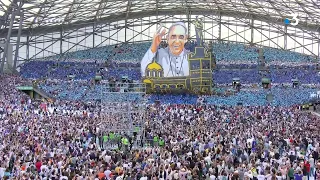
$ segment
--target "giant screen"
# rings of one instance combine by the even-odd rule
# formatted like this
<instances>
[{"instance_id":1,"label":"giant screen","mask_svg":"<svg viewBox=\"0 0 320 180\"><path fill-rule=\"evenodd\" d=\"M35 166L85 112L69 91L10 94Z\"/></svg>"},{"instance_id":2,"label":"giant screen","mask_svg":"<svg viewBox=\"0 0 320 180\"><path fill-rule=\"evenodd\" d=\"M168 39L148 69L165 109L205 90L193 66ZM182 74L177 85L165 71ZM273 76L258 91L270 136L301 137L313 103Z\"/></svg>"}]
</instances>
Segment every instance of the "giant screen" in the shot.
<instances>
[{"instance_id":1,"label":"giant screen","mask_svg":"<svg viewBox=\"0 0 320 180\"><path fill-rule=\"evenodd\" d=\"M212 70L213 64L211 51L203 47L202 30L202 23L197 19L194 23L196 31L197 41L197 46L195 47L193 53L185 49L185 45L188 39L188 30L183 22L179 22L173 23L169 28L167 33L165 28L162 31L162 26L158 29L153 38L153 42L141 61L141 73L143 78L143 82L146 83L147 89L148 91L160 92L158 91L173 92L187 91L198 92L207 92L211 91L212 81ZM165 38L167 42L167 48L160 47L160 43Z\"/></svg>"}]
</instances>

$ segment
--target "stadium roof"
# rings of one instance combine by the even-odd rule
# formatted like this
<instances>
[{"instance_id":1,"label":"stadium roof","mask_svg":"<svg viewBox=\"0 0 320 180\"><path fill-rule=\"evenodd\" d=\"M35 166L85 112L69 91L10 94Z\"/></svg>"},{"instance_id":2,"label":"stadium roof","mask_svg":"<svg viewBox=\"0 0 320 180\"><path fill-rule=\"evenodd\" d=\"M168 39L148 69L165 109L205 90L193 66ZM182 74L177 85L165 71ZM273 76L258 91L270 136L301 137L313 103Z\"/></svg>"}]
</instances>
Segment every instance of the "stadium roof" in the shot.
<instances>
[{"instance_id":1,"label":"stadium roof","mask_svg":"<svg viewBox=\"0 0 320 180\"><path fill-rule=\"evenodd\" d=\"M300 21L297 27L303 29L311 31L320 31L319 27L320 11L320 0L0 0L0 21L1 29L0 36L6 33L10 21L10 17L12 13L12 9L17 12L16 7L21 3L22 7L23 27L23 34L30 33L44 33L50 31L59 31L63 26L63 29L78 28L86 26L93 23L109 23L121 20L128 19L159 15L185 14L190 11L193 14L219 14L224 16L228 16L258 19L262 21L272 21L277 24L283 24L283 20L293 13L297 14ZM13 24L13 29L19 29L19 14L18 12ZM16 30L13 31L13 35L16 34Z\"/></svg>"}]
</instances>

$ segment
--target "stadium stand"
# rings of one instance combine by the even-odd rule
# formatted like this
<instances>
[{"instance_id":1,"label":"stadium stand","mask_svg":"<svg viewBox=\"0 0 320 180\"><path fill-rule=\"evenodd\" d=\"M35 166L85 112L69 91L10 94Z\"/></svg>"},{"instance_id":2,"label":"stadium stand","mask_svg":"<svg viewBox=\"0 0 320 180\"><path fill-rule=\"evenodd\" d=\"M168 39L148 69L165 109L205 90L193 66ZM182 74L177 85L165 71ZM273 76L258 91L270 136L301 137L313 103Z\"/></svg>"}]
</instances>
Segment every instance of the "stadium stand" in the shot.
<instances>
[{"instance_id":1,"label":"stadium stand","mask_svg":"<svg viewBox=\"0 0 320 180\"><path fill-rule=\"evenodd\" d=\"M13 1L3 0L0 4L0 72L8 72L12 74L0 73L0 180L308 180L320 180L320 116L319 112L320 97L319 48L319 24L313 20L319 20L319 5L314 1L225 1L221 0L209 1L204 0L190 1L139 1L135 0L121 1L43 1L39 0ZM189 56L186 52L193 52L200 43L205 48L197 47L198 52ZM289 19L287 12L293 12L293 18ZM149 75L141 77L141 69ZM209 63L209 53L214 57ZM169 47L170 51L158 49ZM264 46L269 44L279 49ZM171 73L163 73L170 68ZM303 54L293 51L308 52ZM160 90L154 94L154 89Z\"/></svg>"},{"instance_id":2,"label":"stadium stand","mask_svg":"<svg viewBox=\"0 0 320 180\"><path fill-rule=\"evenodd\" d=\"M279 49L271 48L265 48L263 49L264 53L265 61L270 62L274 61L279 62L295 62L293 63L303 62L307 63L310 62L314 62L316 59L310 56L295 52L288 51Z\"/></svg>"},{"instance_id":3,"label":"stadium stand","mask_svg":"<svg viewBox=\"0 0 320 180\"><path fill-rule=\"evenodd\" d=\"M99 104L93 103L89 105L76 101L59 101L45 104L35 101L15 90L15 86L25 81L18 77L1 75L0 80L0 95L2 99L0 106L1 153L11 155L2 157L1 162L2 177L29 177L33 179L40 177L48 177L52 179L59 177L65 179L78 176L83 178L96 177L128 177L141 179L141 177L162 177L166 176L179 178L185 176L189 179L195 179L219 177L236 176L254 171L246 166L239 166L233 163L239 161L245 164L250 165L251 151L256 152L267 166L265 177L283 173L285 177L302 176L301 171L292 166L298 166L302 162L303 167L310 167L310 178L314 178L317 169L314 161L318 160L319 117L312 114L299 111L296 106L286 107L277 107L263 106L259 103L249 107L236 108L225 106L218 106L225 98L213 102L209 98L205 98L210 104L199 106L193 105L195 97L181 95L179 100L172 96L162 96L166 101L160 105L148 105L146 130L143 136L145 140L140 142L144 149L132 149L135 137L129 137L121 133L113 132L113 128L125 128L126 124L122 122L121 117L109 115L102 119L98 115L100 111ZM152 159L159 158L161 164L171 160L175 167L183 163L183 156L191 164L175 171L174 167L166 166L158 171L164 175L153 173L148 174L130 173L126 172L127 165L132 163L132 169L141 168L140 172L150 172L142 166L154 167ZM297 161L292 161L287 157L292 165L284 171L285 164L280 169L268 170L269 165L273 165L264 159L270 156L270 158L285 157L288 153ZM221 174L214 170L216 160L214 154L222 158L232 158L226 161L228 169ZM210 169L200 174L192 171L191 166L195 165L198 161L196 157L204 159ZM272 91L281 98L289 97L289 94L298 92L286 91L279 89ZM261 102L259 98L250 96L249 93L243 94L241 100ZM95 167L95 163L101 164L95 173L81 173ZM311 134L315 140L304 143L302 138ZM300 94L296 94L294 99L286 98L291 103L297 103L296 98L300 98ZM223 152L214 146L230 148L230 152ZM299 147L294 150L299 154L294 155L289 147L294 146ZM169 151L185 153L165 156ZM223 145L223 140L230 141L230 145ZM272 147L279 143L281 144L277 150ZM88 169L81 165L82 163L89 164ZM165 148L162 153L158 154L159 148ZM48 154L43 158L36 154ZM133 119L139 119L138 115L133 115ZM256 92L257 96L263 96L260 92ZM135 156L127 156L128 151ZM306 156L305 152L310 152L311 156ZM307 93L303 89L298 93ZM288 96L283 96L282 92L287 93ZM100 128L94 128L98 123ZM177 144L183 147L178 149ZM233 134L239 135L237 139ZM73 169L78 167L81 171ZM136 157L141 159L136 162ZM117 158L123 158L124 162ZM58 167L62 164L66 167ZM127 144L125 138L129 139ZM41 137L42 141L38 141Z\"/></svg>"},{"instance_id":4,"label":"stadium stand","mask_svg":"<svg viewBox=\"0 0 320 180\"><path fill-rule=\"evenodd\" d=\"M44 77L48 79L60 79L59 84L42 84L41 86L46 92L54 93L56 97L63 99L74 100L83 100L88 101L100 98L95 95L102 90L100 85L89 85L88 81L93 80L97 72L101 72L105 79L115 78L119 80L125 75L132 80L140 80L141 76L138 63L144 54L136 51L143 52L151 45L148 43L126 44L113 46L109 46L69 53L66 56L66 61L55 63L52 61L31 61L24 64L21 68L21 75L26 78L39 79ZM261 76L256 62L258 58L258 48L240 44L228 43L213 43L213 51L217 58L217 68L213 73L213 77L216 84L226 85L231 84L233 78L240 78L242 84L261 84ZM300 63L294 67L285 67L281 62L270 64L270 72L268 76L275 84L287 83L291 83L292 79L298 79L301 84L319 84L319 78L315 66L308 61L306 57L293 52L275 51L269 48L264 48L267 62L272 62L279 58L289 62L291 56L302 60L295 60ZM244 91L237 94L233 97L219 97L208 98L209 105L212 103L230 105L236 105L239 101L247 102L248 105L264 105L268 104L265 99L267 92L260 90L253 92L248 92ZM158 100L171 103L178 102L182 104L193 104L197 101L194 98L186 96L185 98L166 95L164 96L159 96ZM301 103L305 102L310 98L309 94L314 92L314 90L306 91L302 90L300 91L305 93L299 93L300 90L287 89L287 97L297 97L297 102ZM280 95L276 96L273 105L289 106L295 104L287 99L281 98L281 90L276 89L272 89L276 95L279 91ZM79 85L76 81L72 86L67 82L62 81L68 79L68 75L74 75L76 80L88 80ZM197 44L194 40L185 45L191 49ZM151 96L150 103L154 102L157 96ZM268 56L273 53L279 54L276 56ZM110 96L106 101L115 98ZM74 88L78 89L75 91L71 90ZM102 57L106 60L101 61Z\"/></svg>"},{"instance_id":5,"label":"stadium stand","mask_svg":"<svg viewBox=\"0 0 320 180\"><path fill-rule=\"evenodd\" d=\"M225 43L214 43L213 46L213 51L216 57L217 62L222 61L232 62L237 61L241 61L245 64L246 63L257 63L259 57L258 53L258 49L257 47L253 47L241 44Z\"/></svg>"},{"instance_id":6,"label":"stadium stand","mask_svg":"<svg viewBox=\"0 0 320 180\"><path fill-rule=\"evenodd\" d=\"M233 78L240 78L241 82L244 84L258 83L261 81L261 77L259 76L258 71L257 69L218 69L213 72L213 78L215 79L215 83L220 84L227 84L225 83L231 84Z\"/></svg>"}]
</instances>

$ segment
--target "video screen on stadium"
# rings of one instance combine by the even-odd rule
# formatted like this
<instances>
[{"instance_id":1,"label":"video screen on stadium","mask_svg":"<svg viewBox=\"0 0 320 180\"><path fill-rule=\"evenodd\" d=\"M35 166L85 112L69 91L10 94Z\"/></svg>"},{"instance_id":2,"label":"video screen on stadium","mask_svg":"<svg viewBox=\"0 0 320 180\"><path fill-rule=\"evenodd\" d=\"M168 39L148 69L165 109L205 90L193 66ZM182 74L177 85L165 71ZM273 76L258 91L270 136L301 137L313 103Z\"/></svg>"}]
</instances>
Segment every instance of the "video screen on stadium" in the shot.
<instances>
[{"instance_id":1,"label":"video screen on stadium","mask_svg":"<svg viewBox=\"0 0 320 180\"><path fill-rule=\"evenodd\" d=\"M162 26L160 26L155 34L151 45L145 54L141 61L141 73L143 78L143 82L146 83L147 88L149 91L160 92L158 91L165 92L191 91L198 92L208 92L211 90L212 82L212 68L213 64L212 59L212 55L208 49L203 43L202 34L202 27L201 20L194 21L197 38L196 44L191 48L186 48L188 41L188 30L186 26L183 22L177 22L172 24L167 30Z\"/></svg>"}]
</instances>

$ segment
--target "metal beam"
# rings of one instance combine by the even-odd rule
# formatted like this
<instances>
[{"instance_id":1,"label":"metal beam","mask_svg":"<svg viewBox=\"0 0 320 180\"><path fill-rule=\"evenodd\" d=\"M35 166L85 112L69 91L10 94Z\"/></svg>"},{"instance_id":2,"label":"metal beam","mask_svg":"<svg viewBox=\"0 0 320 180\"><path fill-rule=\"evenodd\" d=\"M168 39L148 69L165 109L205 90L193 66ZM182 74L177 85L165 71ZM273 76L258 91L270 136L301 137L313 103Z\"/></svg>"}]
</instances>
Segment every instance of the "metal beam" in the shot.
<instances>
[{"instance_id":1,"label":"metal beam","mask_svg":"<svg viewBox=\"0 0 320 180\"><path fill-rule=\"evenodd\" d=\"M222 38L222 40L224 40L229 39L229 38L237 35L241 37L239 34L240 34L250 29L245 29L241 31L240 31L226 37ZM248 39L247 42L249 42ZM244 38L245 38L245 37L244 36ZM250 41L250 43L251 43L251 42Z\"/></svg>"},{"instance_id":2,"label":"metal beam","mask_svg":"<svg viewBox=\"0 0 320 180\"><path fill-rule=\"evenodd\" d=\"M129 15L131 4L132 3L131 0L127 0L127 7L126 11L125 26L125 30L124 28L125 32L125 42L127 42L127 23Z\"/></svg>"},{"instance_id":3,"label":"metal beam","mask_svg":"<svg viewBox=\"0 0 320 180\"><path fill-rule=\"evenodd\" d=\"M27 48L26 46L26 57L28 61L30 56L29 54L31 52L29 51L30 47L29 49L30 46L29 41L29 36L27 36L26 39L27 39L26 44Z\"/></svg>"},{"instance_id":4,"label":"metal beam","mask_svg":"<svg viewBox=\"0 0 320 180\"><path fill-rule=\"evenodd\" d=\"M96 11L95 18L94 16L94 21L97 21L105 9L106 6L109 0L101 0L99 3L98 9Z\"/></svg>"},{"instance_id":5,"label":"metal beam","mask_svg":"<svg viewBox=\"0 0 320 180\"><path fill-rule=\"evenodd\" d=\"M293 48L288 49L287 47L288 52L289 51L297 49L303 47L301 48L305 48L305 47L310 45L314 45L315 43L312 42L312 43L301 45L303 46L297 46Z\"/></svg>"},{"instance_id":6,"label":"metal beam","mask_svg":"<svg viewBox=\"0 0 320 180\"><path fill-rule=\"evenodd\" d=\"M92 34L93 38L93 42L92 46L94 49L95 45L95 30L96 26L94 22L93 27Z\"/></svg>"},{"instance_id":7,"label":"metal beam","mask_svg":"<svg viewBox=\"0 0 320 180\"><path fill-rule=\"evenodd\" d=\"M2 32L5 28L6 30L7 25L7 22L9 18L10 14L11 12L12 14L12 11L17 1L15 0L11 1L11 2L9 6L7 6L7 10L5 10L3 15L1 17L0 24L0 28ZM4 3L2 1L1 2L4 6ZM2 33L1 31L0 33Z\"/></svg>"},{"instance_id":8,"label":"metal beam","mask_svg":"<svg viewBox=\"0 0 320 180\"><path fill-rule=\"evenodd\" d=\"M69 15L75 11L74 9L73 11L73 8L76 4L77 0L73 0L72 4L70 6L70 8L69 8L67 13L65 17L64 18L64 22L66 22L70 20L71 19L70 16L72 17L72 15Z\"/></svg>"},{"instance_id":9,"label":"metal beam","mask_svg":"<svg viewBox=\"0 0 320 180\"><path fill-rule=\"evenodd\" d=\"M266 22L270 21L279 25L283 26L283 20L277 17L267 16L269 17L262 16L258 14L249 14L246 12L224 11L205 9L189 8L193 15L207 15L220 13L221 16L224 16L237 18L241 17L247 19L252 18L261 21ZM47 27L37 27L32 29L31 33L29 29L23 29L22 34L23 36L30 35L35 35L44 34L52 32L58 32L61 27L66 30L80 29L84 27L91 26L94 22L94 20L89 20L85 21L80 21L73 23L53 26ZM119 14L111 15L110 16L96 20L96 25L115 22L125 20L127 13L123 13ZM306 25L306 22L300 21L296 27L303 30L311 31L315 32L319 32L319 25L315 24L310 24ZM131 12L129 19L143 18L144 17L153 16L157 13L154 9L150 11L142 12ZM167 10L158 10L158 15L185 15L185 11L182 9L171 9ZM4 37L7 33L9 29L5 29L4 32L0 33L0 37ZM17 31L16 29L12 31L12 36L17 36Z\"/></svg>"},{"instance_id":10,"label":"metal beam","mask_svg":"<svg viewBox=\"0 0 320 180\"><path fill-rule=\"evenodd\" d=\"M260 44L261 46L263 42L270 41L277 38L284 36L282 34L271 38L259 41L256 41L255 44L258 45ZM268 47L270 47L269 45Z\"/></svg>"},{"instance_id":11,"label":"metal beam","mask_svg":"<svg viewBox=\"0 0 320 180\"><path fill-rule=\"evenodd\" d=\"M25 13L21 12L21 9L24 3L22 2L21 1L18 7L18 10L20 18L19 25L19 29L17 39L16 45L16 49L14 59L13 70L16 71L17 59L18 59L20 42L20 38L22 29L22 25L24 18L24 14Z\"/></svg>"},{"instance_id":12,"label":"metal beam","mask_svg":"<svg viewBox=\"0 0 320 180\"><path fill-rule=\"evenodd\" d=\"M251 18L251 23L250 27L251 31L251 41L250 39L251 45L253 45L254 41L254 27L253 29L254 25L254 20L255 19Z\"/></svg>"},{"instance_id":13,"label":"metal beam","mask_svg":"<svg viewBox=\"0 0 320 180\"><path fill-rule=\"evenodd\" d=\"M287 31L287 24L284 28L284 49L287 50L287 34L288 36Z\"/></svg>"},{"instance_id":14,"label":"metal beam","mask_svg":"<svg viewBox=\"0 0 320 180\"><path fill-rule=\"evenodd\" d=\"M246 39L246 38L239 34L241 32L237 32L235 31L231 28L225 25L224 26L234 33L234 35L237 35L243 39L243 40L248 42L249 45L250 43L250 41ZM229 37L234 36L232 35L227 36Z\"/></svg>"},{"instance_id":15,"label":"metal beam","mask_svg":"<svg viewBox=\"0 0 320 180\"><path fill-rule=\"evenodd\" d=\"M30 58L31 59L37 55L44 51L50 47L55 43L60 40L62 40L63 36L61 39L61 37L59 38L53 39L55 40L48 45L50 46L45 47L47 48L41 49L43 50L39 52ZM89 48L78 43L75 43L65 40L64 41L72 44L81 46L87 48ZM81 42L91 35L92 34L88 34L84 36L86 37L79 42ZM69 34L73 33L74 32L70 31L63 37L70 35ZM105 26L102 26L96 29L101 29L105 27L107 25L103 25ZM71 49L67 50L67 51L71 51L69 50ZM83 38L83 36L80 37ZM74 47L73 45L72 48ZM63 32L63 29L62 30Z\"/></svg>"},{"instance_id":16,"label":"metal beam","mask_svg":"<svg viewBox=\"0 0 320 180\"><path fill-rule=\"evenodd\" d=\"M4 69L4 66L7 54L8 54L8 45L9 47L11 37L12 29L15 17L16 12L12 12L11 15L10 23L7 36L6 38L6 42L5 43L3 55L0 67L0 73L2 73Z\"/></svg>"},{"instance_id":17,"label":"metal beam","mask_svg":"<svg viewBox=\"0 0 320 180\"><path fill-rule=\"evenodd\" d=\"M63 51L62 47L63 45L63 29L60 29L60 40L59 38L60 42L60 55Z\"/></svg>"},{"instance_id":18,"label":"metal beam","mask_svg":"<svg viewBox=\"0 0 320 180\"><path fill-rule=\"evenodd\" d=\"M162 21L160 20L156 22L155 23L150 25L151 26L146 27L145 29L140 32L137 32L137 34L133 36L133 37L128 40L128 41L132 40L139 35L143 34L141 33L145 31L155 24L159 23L160 22ZM149 36L151 40L153 38ZM134 29L133 31L135 31Z\"/></svg>"},{"instance_id":19,"label":"metal beam","mask_svg":"<svg viewBox=\"0 0 320 180\"><path fill-rule=\"evenodd\" d=\"M81 42L88 38L91 34L87 34L89 35L86 35L83 39L79 41L66 51L59 55L62 55L59 57L61 57L65 54L69 52L72 48L78 45L83 46L79 44L81 43ZM116 32L117 34L120 30ZM68 42L71 43L73 42ZM100 28L102 28L101 26Z\"/></svg>"},{"instance_id":20,"label":"metal beam","mask_svg":"<svg viewBox=\"0 0 320 180\"><path fill-rule=\"evenodd\" d=\"M188 1L186 0L184 1L182 1L182 5L184 8L185 6L185 10L187 19L187 23L188 31L187 30L188 34L188 39L190 39L191 35L191 23L192 25L191 17L191 13L189 9L190 9L188 3ZM183 6L183 3L185 3L185 5Z\"/></svg>"},{"instance_id":21,"label":"metal beam","mask_svg":"<svg viewBox=\"0 0 320 180\"><path fill-rule=\"evenodd\" d=\"M221 14L219 13L218 21L219 27L219 33L218 37L219 35L218 39L219 43L221 41L222 33L221 20Z\"/></svg>"},{"instance_id":22,"label":"metal beam","mask_svg":"<svg viewBox=\"0 0 320 180\"><path fill-rule=\"evenodd\" d=\"M34 57L35 57L39 54L47 49L52 46L52 45L60 40L60 38L58 38L56 39L49 44L46 48L42 49L43 50L39 52L33 56L29 59L28 57L28 61L29 60L33 58ZM68 32L68 34L67 35L72 33L73 32ZM30 46L29 42L28 45ZM36 43L35 46L36 48Z\"/></svg>"},{"instance_id":23,"label":"metal beam","mask_svg":"<svg viewBox=\"0 0 320 180\"><path fill-rule=\"evenodd\" d=\"M268 39L276 45L281 49L284 49L282 47L277 44L279 43L276 43L262 32L262 29L260 32L258 28L255 28L255 26L252 27L256 29L256 31L257 31L263 36ZM249 26L250 26L250 22L246 22L244 19L240 19L240 17L237 17L235 18L242 22L248 25ZM272 24L269 23L270 27ZM279 28L278 30L280 31Z\"/></svg>"},{"instance_id":24,"label":"metal beam","mask_svg":"<svg viewBox=\"0 0 320 180\"><path fill-rule=\"evenodd\" d=\"M44 6L47 2L47 0L43 0L45 1L42 3L40 3L40 7L37 13L34 17L31 24L30 24L29 28L32 28L32 26L35 22L37 19L38 17L39 19L39 16ZM23 32L22 34L24 34Z\"/></svg>"}]
</instances>

